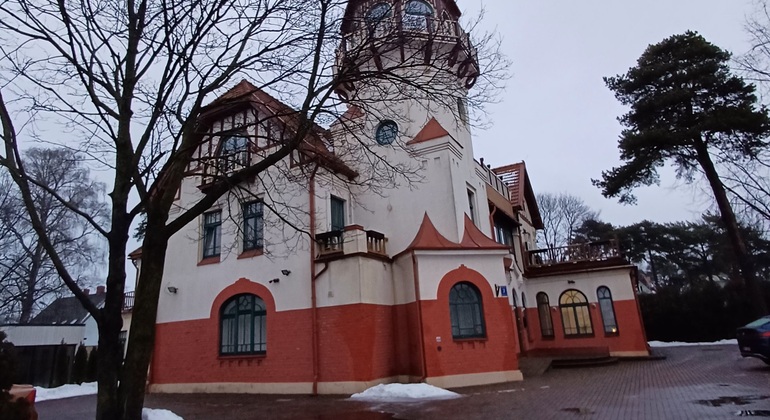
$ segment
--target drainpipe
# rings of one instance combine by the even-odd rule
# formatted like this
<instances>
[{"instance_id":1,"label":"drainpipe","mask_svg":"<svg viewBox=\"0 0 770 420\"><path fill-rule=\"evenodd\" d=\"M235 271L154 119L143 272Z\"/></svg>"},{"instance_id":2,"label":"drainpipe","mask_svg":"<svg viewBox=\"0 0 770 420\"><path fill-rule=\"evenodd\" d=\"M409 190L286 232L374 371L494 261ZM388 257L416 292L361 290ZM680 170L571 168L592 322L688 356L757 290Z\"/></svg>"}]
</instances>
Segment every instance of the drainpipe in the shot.
<instances>
[{"instance_id":1,"label":"drainpipe","mask_svg":"<svg viewBox=\"0 0 770 420\"><path fill-rule=\"evenodd\" d=\"M496 214L497 208L497 207L493 205L492 210L489 215L489 218L492 235L495 240L499 240L499 238L497 238L497 235L494 223L494 215Z\"/></svg>"},{"instance_id":2,"label":"drainpipe","mask_svg":"<svg viewBox=\"0 0 770 420\"><path fill-rule=\"evenodd\" d=\"M424 338L423 318L422 313L420 299L418 264L414 252L413 250L411 253L414 277L415 293L417 308L418 323L420 336L419 340L421 357L421 367L422 373L420 381L423 382L427 379L427 368Z\"/></svg>"},{"instance_id":3,"label":"drainpipe","mask_svg":"<svg viewBox=\"0 0 770 420\"><path fill-rule=\"evenodd\" d=\"M317 319L316 279L328 268L328 264L318 273L316 273L315 263L316 253L316 245L315 194L315 176L319 166L315 166L310 176L309 185L309 191L310 247L311 292L311 312L312 334L312 354L313 376L312 395L318 395L319 359L319 347Z\"/></svg>"}]
</instances>

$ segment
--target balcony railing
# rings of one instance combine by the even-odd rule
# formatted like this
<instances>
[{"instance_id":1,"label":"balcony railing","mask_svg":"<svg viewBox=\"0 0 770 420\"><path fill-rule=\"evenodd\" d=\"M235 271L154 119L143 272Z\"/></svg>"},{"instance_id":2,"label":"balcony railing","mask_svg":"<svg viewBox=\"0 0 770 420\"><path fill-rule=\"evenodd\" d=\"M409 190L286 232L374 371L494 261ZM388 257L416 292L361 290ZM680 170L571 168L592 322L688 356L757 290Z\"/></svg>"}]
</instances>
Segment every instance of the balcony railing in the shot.
<instances>
[{"instance_id":1,"label":"balcony railing","mask_svg":"<svg viewBox=\"0 0 770 420\"><path fill-rule=\"evenodd\" d=\"M132 292L128 292L124 293L124 297L122 309L123 312L129 312L133 309L135 300L135 292L131 291Z\"/></svg>"},{"instance_id":2,"label":"balcony railing","mask_svg":"<svg viewBox=\"0 0 770 420\"><path fill-rule=\"evenodd\" d=\"M478 176L482 179L496 191L499 193L509 201L510 201L510 192L507 185L502 181L502 179L489 168L479 161L475 161L476 165L476 172Z\"/></svg>"},{"instance_id":3,"label":"balcony railing","mask_svg":"<svg viewBox=\"0 0 770 420\"><path fill-rule=\"evenodd\" d=\"M622 257L617 241L613 240L604 241L579 244L553 248L528 251L528 266L533 268L551 266L559 264L573 264L583 262L587 262L606 261Z\"/></svg>"},{"instance_id":4,"label":"balcony railing","mask_svg":"<svg viewBox=\"0 0 770 420\"><path fill-rule=\"evenodd\" d=\"M316 235L316 241L318 245L318 258L323 258L332 256L365 253L387 256L387 251L386 247L387 239L384 234L371 230L364 230L359 226L348 226L343 230L327 232Z\"/></svg>"}]
</instances>

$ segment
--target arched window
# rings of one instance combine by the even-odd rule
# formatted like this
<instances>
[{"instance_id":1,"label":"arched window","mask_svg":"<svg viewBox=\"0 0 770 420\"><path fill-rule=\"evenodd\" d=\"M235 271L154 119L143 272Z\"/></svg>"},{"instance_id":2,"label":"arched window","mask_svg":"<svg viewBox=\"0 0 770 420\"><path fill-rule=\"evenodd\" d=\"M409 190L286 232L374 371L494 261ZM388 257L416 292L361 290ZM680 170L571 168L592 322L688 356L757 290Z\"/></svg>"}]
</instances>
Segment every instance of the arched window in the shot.
<instances>
[{"instance_id":1,"label":"arched window","mask_svg":"<svg viewBox=\"0 0 770 420\"><path fill-rule=\"evenodd\" d=\"M593 331L588 302L586 296L578 290L570 289L562 293L559 300L562 321L565 337L587 335L592 335Z\"/></svg>"},{"instance_id":2,"label":"arched window","mask_svg":"<svg viewBox=\"0 0 770 420\"><path fill-rule=\"evenodd\" d=\"M366 23L373 26L388 18L392 17L392 6L388 3L384 2L380 2L371 7L367 12L365 16Z\"/></svg>"},{"instance_id":3,"label":"arched window","mask_svg":"<svg viewBox=\"0 0 770 420\"><path fill-rule=\"evenodd\" d=\"M221 142L218 155L218 164L221 172L226 173L236 170L248 165L248 139L241 135L231 135L233 136L224 137Z\"/></svg>"},{"instance_id":4,"label":"arched window","mask_svg":"<svg viewBox=\"0 0 770 420\"><path fill-rule=\"evenodd\" d=\"M404 10L403 27L408 30L420 30L424 31L428 29L428 21L433 15L433 9L425 0L411 0L406 3Z\"/></svg>"},{"instance_id":5,"label":"arched window","mask_svg":"<svg viewBox=\"0 0 770 420\"><path fill-rule=\"evenodd\" d=\"M597 289L597 296L600 308L603 324L605 334L618 334L618 328L614 310L611 292L606 286L602 286Z\"/></svg>"},{"instance_id":6,"label":"arched window","mask_svg":"<svg viewBox=\"0 0 770 420\"><path fill-rule=\"evenodd\" d=\"M551 314L550 309L549 299L546 293L540 291L536 296L541 333L543 337L554 337L554 332Z\"/></svg>"},{"instance_id":7,"label":"arched window","mask_svg":"<svg viewBox=\"0 0 770 420\"><path fill-rule=\"evenodd\" d=\"M461 282L454 285L450 291L449 296L449 304L452 333L452 337L456 339L486 337L481 296L477 288L472 284L465 282Z\"/></svg>"},{"instance_id":8,"label":"arched window","mask_svg":"<svg viewBox=\"0 0 770 420\"><path fill-rule=\"evenodd\" d=\"M231 298L223 304L220 316L220 354L225 355L265 354L267 341L266 318L266 307L264 301L256 295L250 294L241 294Z\"/></svg>"}]
</instances>

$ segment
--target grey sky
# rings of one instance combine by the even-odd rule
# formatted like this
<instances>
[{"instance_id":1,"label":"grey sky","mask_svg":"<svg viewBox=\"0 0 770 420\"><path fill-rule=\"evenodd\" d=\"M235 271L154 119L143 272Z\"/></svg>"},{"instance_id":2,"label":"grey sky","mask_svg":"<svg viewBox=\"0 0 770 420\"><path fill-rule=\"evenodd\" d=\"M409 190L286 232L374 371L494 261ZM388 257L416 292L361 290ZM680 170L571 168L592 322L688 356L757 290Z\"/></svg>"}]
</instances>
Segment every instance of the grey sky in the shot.
<instances>
[{"instance_id":1,"label":"grey sky","mask_svg":"<svg viewBox=\"0 0 770 420\"><path fill-rule=\"evenodd\" d=\"M497 29L503 36L503 50L513 62L512 73L502 102L490 108L493 128L475 132L475 154L494 166L525 160L536 192L569 192L579 196L601 213L602 219L615 224L629 224L645 219L663 222L696 218L710 204L691 187L677 182L671 170L661 175L661 186L637 189L638 206L625 206L603 197L589 179L599 177L602 170L618 165L617 139L621 128L615 118L625 112L603 83L602 77L623 73L634 64L647 45L658 42L668 36L691 30L697 31L709 41L738 55L748 49L748 37L743 28L746 16L754 10L752 0L651 0L639 1L605 0L563 1L486 0L483 4L487 12L484 26ZM456 0L467 15L473 15L482 3L478 0Z\"/></svg>"}]
</instances>

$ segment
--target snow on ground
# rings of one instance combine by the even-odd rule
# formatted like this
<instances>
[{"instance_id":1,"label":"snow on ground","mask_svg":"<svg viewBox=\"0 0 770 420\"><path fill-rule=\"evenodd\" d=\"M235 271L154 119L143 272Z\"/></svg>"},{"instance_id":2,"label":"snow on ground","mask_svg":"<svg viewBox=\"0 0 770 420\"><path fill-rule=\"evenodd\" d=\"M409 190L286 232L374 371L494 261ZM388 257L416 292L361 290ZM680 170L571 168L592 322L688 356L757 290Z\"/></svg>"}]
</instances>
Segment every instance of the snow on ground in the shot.
<instances>
[{"instance_id":1,"label":"snow on ground","mask_svg":"<svg viewBox=\"0 0 770 420\"><path fill-rule=\"evenodd\" d=\"M647 343L652 347L667 347L690 346L694 346L717 345L736 345L738 344L736 339L725 339L720 341L710 342L693 343L685 342L672 342L652 341Z\"/></svg>"},{"instance_id":2,"label":"snow on ground","mask_svg":"<svg viewBox=\"0 0 770 420\"><path fill-rule=\"evenodd\" d=\"M54 388L35 387L36 391L36 402L74 397L86 395L92 395L97 393L97 382L91 382L89 383L82 383L81 385L69 384Z\"/></svg>"},{"instance_id":3,"label":"snow on ground","mask_svg":"<svg viewBox=\"0 0 770 420\"><path fill-rule=\"evenodd\" d=\"M377 385L357 394L353 394L350 398L360 400L393 401L433 399L447 399L461 397L457 393L423 383L407 384L401 384L395 383L393 384L383 384Z\"/></svg>"},{"instance_id":4,"label":"snow on ground","mask_svg":"<svg viewBox=\"0 0 770 420\"><path fill-rule=\"evenodd\" d=\"M142 413L142 420L183 420L183 418L177 415L169 410L161 409L157 409L143 408Z\"/></svg>"}]
</instances>

